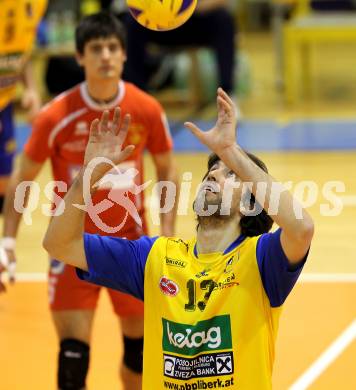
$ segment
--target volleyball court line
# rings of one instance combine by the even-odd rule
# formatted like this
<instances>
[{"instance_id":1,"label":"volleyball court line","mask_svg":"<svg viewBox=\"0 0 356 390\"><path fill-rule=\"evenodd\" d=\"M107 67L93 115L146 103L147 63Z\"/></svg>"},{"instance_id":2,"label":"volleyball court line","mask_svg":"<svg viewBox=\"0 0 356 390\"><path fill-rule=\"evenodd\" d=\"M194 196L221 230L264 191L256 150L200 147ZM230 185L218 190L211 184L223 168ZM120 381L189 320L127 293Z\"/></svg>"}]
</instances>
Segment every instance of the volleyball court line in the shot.
<instances>
[{"instance_id":1,"label":"volleyball court line","mask_svg":"<svg viewBox=\"0 0 356 390\"><path fill-rule=\"evenodd\" d=\"M305 390L327 369L330 364L332 364L353 341L356 340L356 318L340 335L317 359L297 380L288 390Z\"/></svg>"}]
</instances>

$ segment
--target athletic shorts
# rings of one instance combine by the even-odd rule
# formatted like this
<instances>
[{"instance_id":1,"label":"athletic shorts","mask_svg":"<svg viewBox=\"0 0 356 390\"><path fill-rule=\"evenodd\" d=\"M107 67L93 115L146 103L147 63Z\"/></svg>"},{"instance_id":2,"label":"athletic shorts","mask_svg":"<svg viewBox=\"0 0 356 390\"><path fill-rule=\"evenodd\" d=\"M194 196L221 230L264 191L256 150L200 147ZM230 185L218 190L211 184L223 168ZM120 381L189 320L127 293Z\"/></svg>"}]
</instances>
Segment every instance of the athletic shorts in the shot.
<instances>
[{"instance_id":1,"label":"athletic shorts","mask_svg":"<svg viewBox=\"0 0 356 390\"><path fill-rule=\"evenodd\" d=\"M65 264L56 260L51 260L49 272L49 278L48 289L50 309L53 311L72 310L95 310L102 287L79 279L77 275L74 267ZM130 295L114 290L107 288L108 293L111 300L114 312L119 316L123 318L138 317L143 319L144 307L143 302ZM129 238L136 239L137 237Z\"/></svg>"},{"instance_id":2,"label":"athletic shorts","mask_svg":"<svg viewBox=\"0 0 356 390\"><path fill-rule=\"evenodd\" d=\"M15 137L14 132L13 116L13 112L12 105L10 104L0 111L0 176L9 176L11 173L13 165L13 161L16 149Z\"/></svg>"}]
</instances>

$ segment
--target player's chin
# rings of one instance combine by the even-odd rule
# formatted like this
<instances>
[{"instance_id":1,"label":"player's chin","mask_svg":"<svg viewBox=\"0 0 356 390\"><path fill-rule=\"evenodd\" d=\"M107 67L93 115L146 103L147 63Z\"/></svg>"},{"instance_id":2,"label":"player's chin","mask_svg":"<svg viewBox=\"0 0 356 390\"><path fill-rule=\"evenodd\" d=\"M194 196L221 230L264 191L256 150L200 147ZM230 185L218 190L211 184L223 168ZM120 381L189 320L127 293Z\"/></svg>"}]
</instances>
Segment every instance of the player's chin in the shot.
<instances>
[{"instance_id":1,"label":"player's chin","mask_svg":"<svg viewBox=\"0 0 356 390\"><path fill-rule=\"evenodd\" d=\"M200 189L202 190L199 190L197 195L194 201L194 204L199 205L199 207L204 207L204 205L217 202L216 201L216 200L213 193L209 192L204 189Z\"/></svg>"},{"instance_id":2,"label":"player's chin","mask_svg":"<svg viewBox=\"0 0 356 390\"><path fill-rule=\"evenodd\" d=\"M222 197L220 193L213 192L209 191L205 191L205 201L207 204L218 205L220 206L222 202Z\"/></svg>"},{"instance_id":3,"label":"player's chin","mask_svg":"<svg viewBox=\"0 0 356 390\"><path fill-rule=\"evenodd\" d=\"M114 80L118 78L119 76L119 71L117 70L111 69L109 70L100 70L98 73L103 80Z\"/></svg>"}]
</instances>

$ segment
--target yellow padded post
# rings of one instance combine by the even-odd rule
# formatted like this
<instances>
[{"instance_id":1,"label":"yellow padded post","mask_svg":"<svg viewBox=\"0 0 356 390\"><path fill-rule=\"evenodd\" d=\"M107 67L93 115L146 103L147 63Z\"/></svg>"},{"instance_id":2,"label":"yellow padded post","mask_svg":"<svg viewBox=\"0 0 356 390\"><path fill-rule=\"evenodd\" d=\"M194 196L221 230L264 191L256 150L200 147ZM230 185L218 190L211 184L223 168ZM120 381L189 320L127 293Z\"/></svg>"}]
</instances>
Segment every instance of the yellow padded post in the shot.
<instances>
[{"instance_id":1,"label":"yellow padded post","mask_svg":"<svg viewBox=\"0 0 356 390\"><path fill-rule=\"evenodd\" d=\"M301 77L304 91L308 91L311 85L311 79L310 54L312 46L317 43L344 42L351 42L356 43L356 13L324 13L319 12L314 14L311 10L309 0L299 0L297 6L296 12L289 22L286 23L283 29L284 69L284 76L285 98L287 102L291 103L297 99L298 85L297 79L298 73Z\"/></svg>"}]
</instances>

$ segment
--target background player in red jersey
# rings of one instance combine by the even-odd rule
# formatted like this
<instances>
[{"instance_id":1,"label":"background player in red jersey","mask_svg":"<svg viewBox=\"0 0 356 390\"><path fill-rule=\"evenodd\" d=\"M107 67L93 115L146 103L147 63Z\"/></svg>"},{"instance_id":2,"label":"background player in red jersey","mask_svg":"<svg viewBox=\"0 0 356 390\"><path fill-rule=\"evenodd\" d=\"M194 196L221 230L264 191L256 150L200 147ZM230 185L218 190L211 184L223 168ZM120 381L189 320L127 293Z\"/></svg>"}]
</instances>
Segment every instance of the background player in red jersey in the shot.
<instances>
[{"instance_id":1,"label":"background player in red jersey","mask_svg":"<svg viewBox=\"0 0 356 390\"><path fill-rule=\"evenodd\" d=\"M35 121L30 138L27 142L18 169L13 173L7 194L5 205L4 237L16 237L21 216L13 208L15 192L18 184L23 181L35 179L46 159L50 157L54 179L70 185L83 163L85 149L89 135L89 125L104 109L112 110L119 105L123 113L130 113L132 119L126 142L135 145L135 152L118 169L127 179L124 185L117 189L117 194L124 194L134 205L138 215L128 213L119 203L110 202L108 208L100 213L100 226L87 217L86 230L92 233L115 235L135 239L147 233L144 215L144 204L143 193L137 190L143 180L143 151L147 148L151 154L156 168L157 180L177 182L172 155L172 142L163 110L156 100L131 84L120 80L125 60L125 34L122 26L112 15L102 12L88 17L81 21L76 31L76 45L78 61L85 71L86 81L74 88L60 95L42 109ZM58 389L84 389L89 363L89 343L94 313L100 288L78 280L72 267L64 265L52 259L49 277L49 295L53 318L60 341L58 372ZM124 345L124 355L121 373L126 390L141 389L143 334L143 306L141 302L127 295L108 290L116 313L120 316ZM172 212L162 215L161 230L163 235L172 236L174 224L174 209ZM116 199L115 190L102 188L92 199L95 204L107 199ZM126 216L126 224L118 231L114 231ZM7 251L8 258L15 261L14 251ZM64 188L56 188L58 196Z\"/></svg>"}]
</instances>

